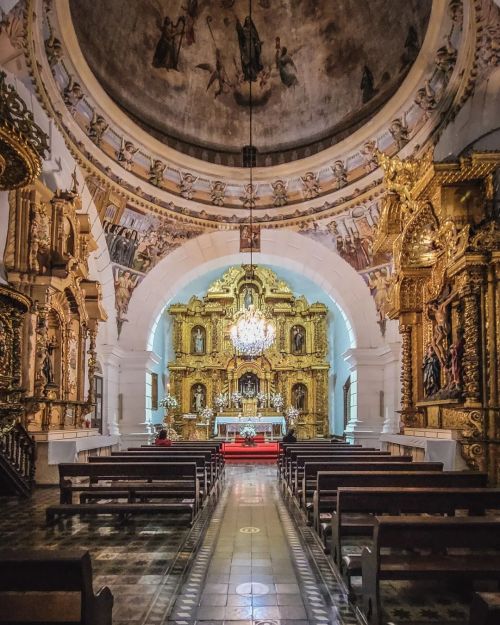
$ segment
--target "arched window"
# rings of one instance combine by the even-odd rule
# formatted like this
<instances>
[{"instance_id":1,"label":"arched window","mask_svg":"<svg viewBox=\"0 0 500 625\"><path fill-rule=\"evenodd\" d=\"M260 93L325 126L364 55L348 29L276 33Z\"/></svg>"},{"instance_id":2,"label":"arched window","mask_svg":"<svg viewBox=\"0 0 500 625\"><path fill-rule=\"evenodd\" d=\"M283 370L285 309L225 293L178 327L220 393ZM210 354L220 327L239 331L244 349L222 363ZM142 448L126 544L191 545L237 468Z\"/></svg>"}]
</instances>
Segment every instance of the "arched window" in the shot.
<instances>
[{"instance_id":1,"label":"arched window","mask_svg":"<svg viewBox=\"0 0 500 625\"><path fill-rule=\"evenodd\" d=\"M300 325L294 325L291 329L290 341L291 347L291 353L295 355L301 355L306 353L306 331L304 327Z\"/></svg>"},{"instance_id":2,"label":"arched window","mask_svg":"<svg viewBox=\"0 0 500 625\"><path fill-rule=\"evenodd\" d=\"M307 403L308 395L307 386L302 383L298 383L293 385L292 390L292 403L294 407L303 413L307 412Z\"/></svg>"},{"instance_id":3,"label":"arched window","mask_svg":"<svg viewBox=\"0 0 500 625\"><path fill-rule=\"evenodd\" d=\"M191 333L191 353L195 355L204 355L206 352L206 329L202 326L198 325L193 327Z\"/></svg>"}]
</instances>

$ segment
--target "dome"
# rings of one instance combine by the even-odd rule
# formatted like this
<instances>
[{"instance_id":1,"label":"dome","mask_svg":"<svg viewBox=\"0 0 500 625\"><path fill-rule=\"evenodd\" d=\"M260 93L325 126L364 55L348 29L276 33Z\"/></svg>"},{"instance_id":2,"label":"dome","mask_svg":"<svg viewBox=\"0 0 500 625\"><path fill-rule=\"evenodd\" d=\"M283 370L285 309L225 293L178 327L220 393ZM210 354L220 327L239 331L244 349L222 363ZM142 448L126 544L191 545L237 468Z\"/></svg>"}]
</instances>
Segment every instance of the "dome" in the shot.
<instances>
[{"instance_id":1,"label":"dome","mask_svg":"<svg viewBox=\"0 0 500 625\"><path fill-rule=\"evenodd\" d=\"M91 70L109 96L133 121L157 139L175 150L212 162L228 162L228 155L234 155L234 163L239 165L241 149L248 142L250 78L254 105L254 142L258 150L258 165L262 166L295 160L318 152L340 141L369 120L397 90L416 58L424 38L431 10L432 1L373 0L369 2L317 0L260 0L253 3L251 21L248 15L248 3L231 0L172 0L165 4L152 0L129 0L125 9L122 0L90 3L86 0L69 0L73 24L82 53ZM255 43L247 55L245 44L251 32Z\"/></svg>"}]
</instances>

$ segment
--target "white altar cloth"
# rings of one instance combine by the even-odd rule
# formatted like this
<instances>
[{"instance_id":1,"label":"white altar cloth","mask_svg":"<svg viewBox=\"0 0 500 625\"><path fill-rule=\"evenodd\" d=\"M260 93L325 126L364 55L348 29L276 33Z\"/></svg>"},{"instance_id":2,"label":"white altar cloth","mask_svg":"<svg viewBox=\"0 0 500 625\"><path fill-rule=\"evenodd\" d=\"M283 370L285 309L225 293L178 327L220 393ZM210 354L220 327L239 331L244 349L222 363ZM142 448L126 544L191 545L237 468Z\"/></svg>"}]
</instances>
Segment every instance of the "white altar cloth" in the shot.
<instances>
[{"instance_id":1,"label":"white altar cloth","mask_svg":"<svg viewBox=\"0 0 500 625\"><path fill-rule=\"evenodd\" d=\"M98 435L94 436L58 440L48 441L48 465L56 465L60 463L69 463L76 462L80 451L110 447L117 445L119 441L119 436L111 436Z\"/></svg>"},{"instance_id":2,"label":"white altar cloth","mask_svg":"<svg viewBox=\"0 0 500 625\"><path fill-rule=\"evenodd\" d=\"M283 416L272 416L252 417L244 417L240 418L227 416L228 417L220 416L215 418L214 431L215 436L219 434L219 426L223 425L227 425L227 434L231 431L238 433L246 425L252 425L257 432L270 432L272 435L273 425L279 425L281 434L284 435L286 428L286 422Z\"/></svg>"},{"instance_id":3,"label":"white altar cloth","mask_svg":"<svg viewBox=\"0 0 500 625\"><path fill-rule=\"evenodd\" d=\"M452 439L439 439L420 436L415 436L396 434L382 434L379 439L383 443L394 443L402 446L423 448L425 452L424 460L434 462L443 462L443 467L444 471L461 470L467 468L465 463L461 457L457 441Z\"/></svg>"}]
</instances>

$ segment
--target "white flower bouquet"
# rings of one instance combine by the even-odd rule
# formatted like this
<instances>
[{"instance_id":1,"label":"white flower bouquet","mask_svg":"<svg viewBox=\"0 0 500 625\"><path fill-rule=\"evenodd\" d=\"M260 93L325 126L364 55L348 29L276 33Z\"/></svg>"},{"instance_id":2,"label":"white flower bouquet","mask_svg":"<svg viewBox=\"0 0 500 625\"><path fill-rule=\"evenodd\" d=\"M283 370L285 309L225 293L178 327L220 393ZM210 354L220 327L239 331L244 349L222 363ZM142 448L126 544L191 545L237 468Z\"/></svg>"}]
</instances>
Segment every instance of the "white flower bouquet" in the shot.
<instances>
[{"instance_id":1,"label":"white flower bouquet","mask_svg":"<svg viewBox=\"0 0 500 625\"><path fill-rule=\"evenodd\" d=\"M284 405L284 401L283 396L279 393L272 393L270 399L271 406L278 412L282 410Z\"/></svg>"},{"instance_id":2,"label":"white flower bouquet","mask_svg":"<svg viewBox=\"0 0 500 625\"><path fill-rule=\"evenodd\" d=\"M235 407L239 407L241 404L242 398L242 394L238 391L234 391L231 396L231 400L233 404Z\"/></svg>"},{"instance_id":3,"label":"white flower bouquet","mask_svg":"<svg viewBox=\"0 0 500 625\"><path fill-rule=\"evenodd\" d=\"M218 410L221 411L228 406L228 397L226 393L219 393L215 398L214 403Z\"/></svg>"},{"instance_id":4,"label":"white flower bouquet","mask_svg":"<svg viewBox=\"0 0 500 625\"><path fill-rule=\"evenodd\" d=\"M240 435L244 437L244 438L248 438L253 439L256 435L256 431L254 427L249 425L245 425L240 431Z\"/></svg>"},{"instance_id":5,"label":"white flower bouquet","mask_svg":"<svg viewBox=\"0 0 500 625\"><path fill-rule=\"evenodd\" d=\"M160 406L164 407L168 410L174 410L178 408L179 404L177 399L174 395L167 394L159 403Z\"/></svg>"},{"instance_id":6,"label":"white flower bouquet","mask_svg":"<svg viewBox=\"0 0 500 625\"><path fill-rule=\"evenodd\" d=\"M213 416L214 412L212 408L208 407L204 407L206 408L203 408L200 414L201 418L205 420L205 421L209 421Z\"/></svg>"},{"instance_id":7,"label":"white flower bouquet","mask_svg":"<svg viewBox=\"0 0 500 625\"><path fill-rule=\"evenodd\" d=\"M261 391L257 393L256 397L258 404L259 407L262 408L265 406L267 399L267 395L263 392Z\"/></svg>"}]
</instances>

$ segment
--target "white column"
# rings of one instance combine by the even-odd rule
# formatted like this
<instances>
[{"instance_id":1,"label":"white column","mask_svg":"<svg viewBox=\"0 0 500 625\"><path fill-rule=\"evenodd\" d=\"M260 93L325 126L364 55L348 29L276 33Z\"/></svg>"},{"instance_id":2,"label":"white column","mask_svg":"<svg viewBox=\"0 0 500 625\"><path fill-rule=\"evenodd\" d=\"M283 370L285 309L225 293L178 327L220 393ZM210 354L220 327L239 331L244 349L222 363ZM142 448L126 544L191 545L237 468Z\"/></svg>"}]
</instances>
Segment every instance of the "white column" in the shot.
<instances>
[{"instance_id":1,"label":"white column","mask_svg":"<svg viewBox=\"0 0 500 625\"><path fill-rule=\"evenodd\" d=\"M119 394L120 388L120 367L124 353L119 347L110 345L103 345L98 351L99 361L102 365L103 381L103 434L118 435L120 434Z\"/></svg>"},{"instance_id":2,"label":"white column","mask_svg":"<svg viewBox=\"0 0 500 625\"><path fill-rule=\"evenodd\" d=\"M379 348L351 348L342 355L349 365L351 374L351 415L345 430L346 440L354 444L360 444L376 448L379 444L379 436L382 430L384 419L381 393L384 389L384 369L387 356L387 345Z\"/></svg>"},{"instance_id":3,"label":"white column","mask_svg":"<svg viewBox=\"0 0 500 625\"><path fill-rule=\"evenodd\" d=\"M120 392L122 396L122 420L120 429L122 438L122 446L132 446L147 443L151 437L152 431L150 405L147 401L147 376L152 373L152 367L160 362L160 357L153 351L133 352L125 352L121 361L120 382Z\"/></svg>"},{"instance_id":4,"label":"white column","mask_svg":"<svg viewBox=\"0 0 500 625\"><path fill-rule=\"evenodd\" d=\"M387 351L385 355L384 380L384 420L382 433L387 434L399 433L399 429L400 416L399 412L401 403L401 385L400 381L401 367L401 341L387 344Z\"/></svg>"}]
</instances>

